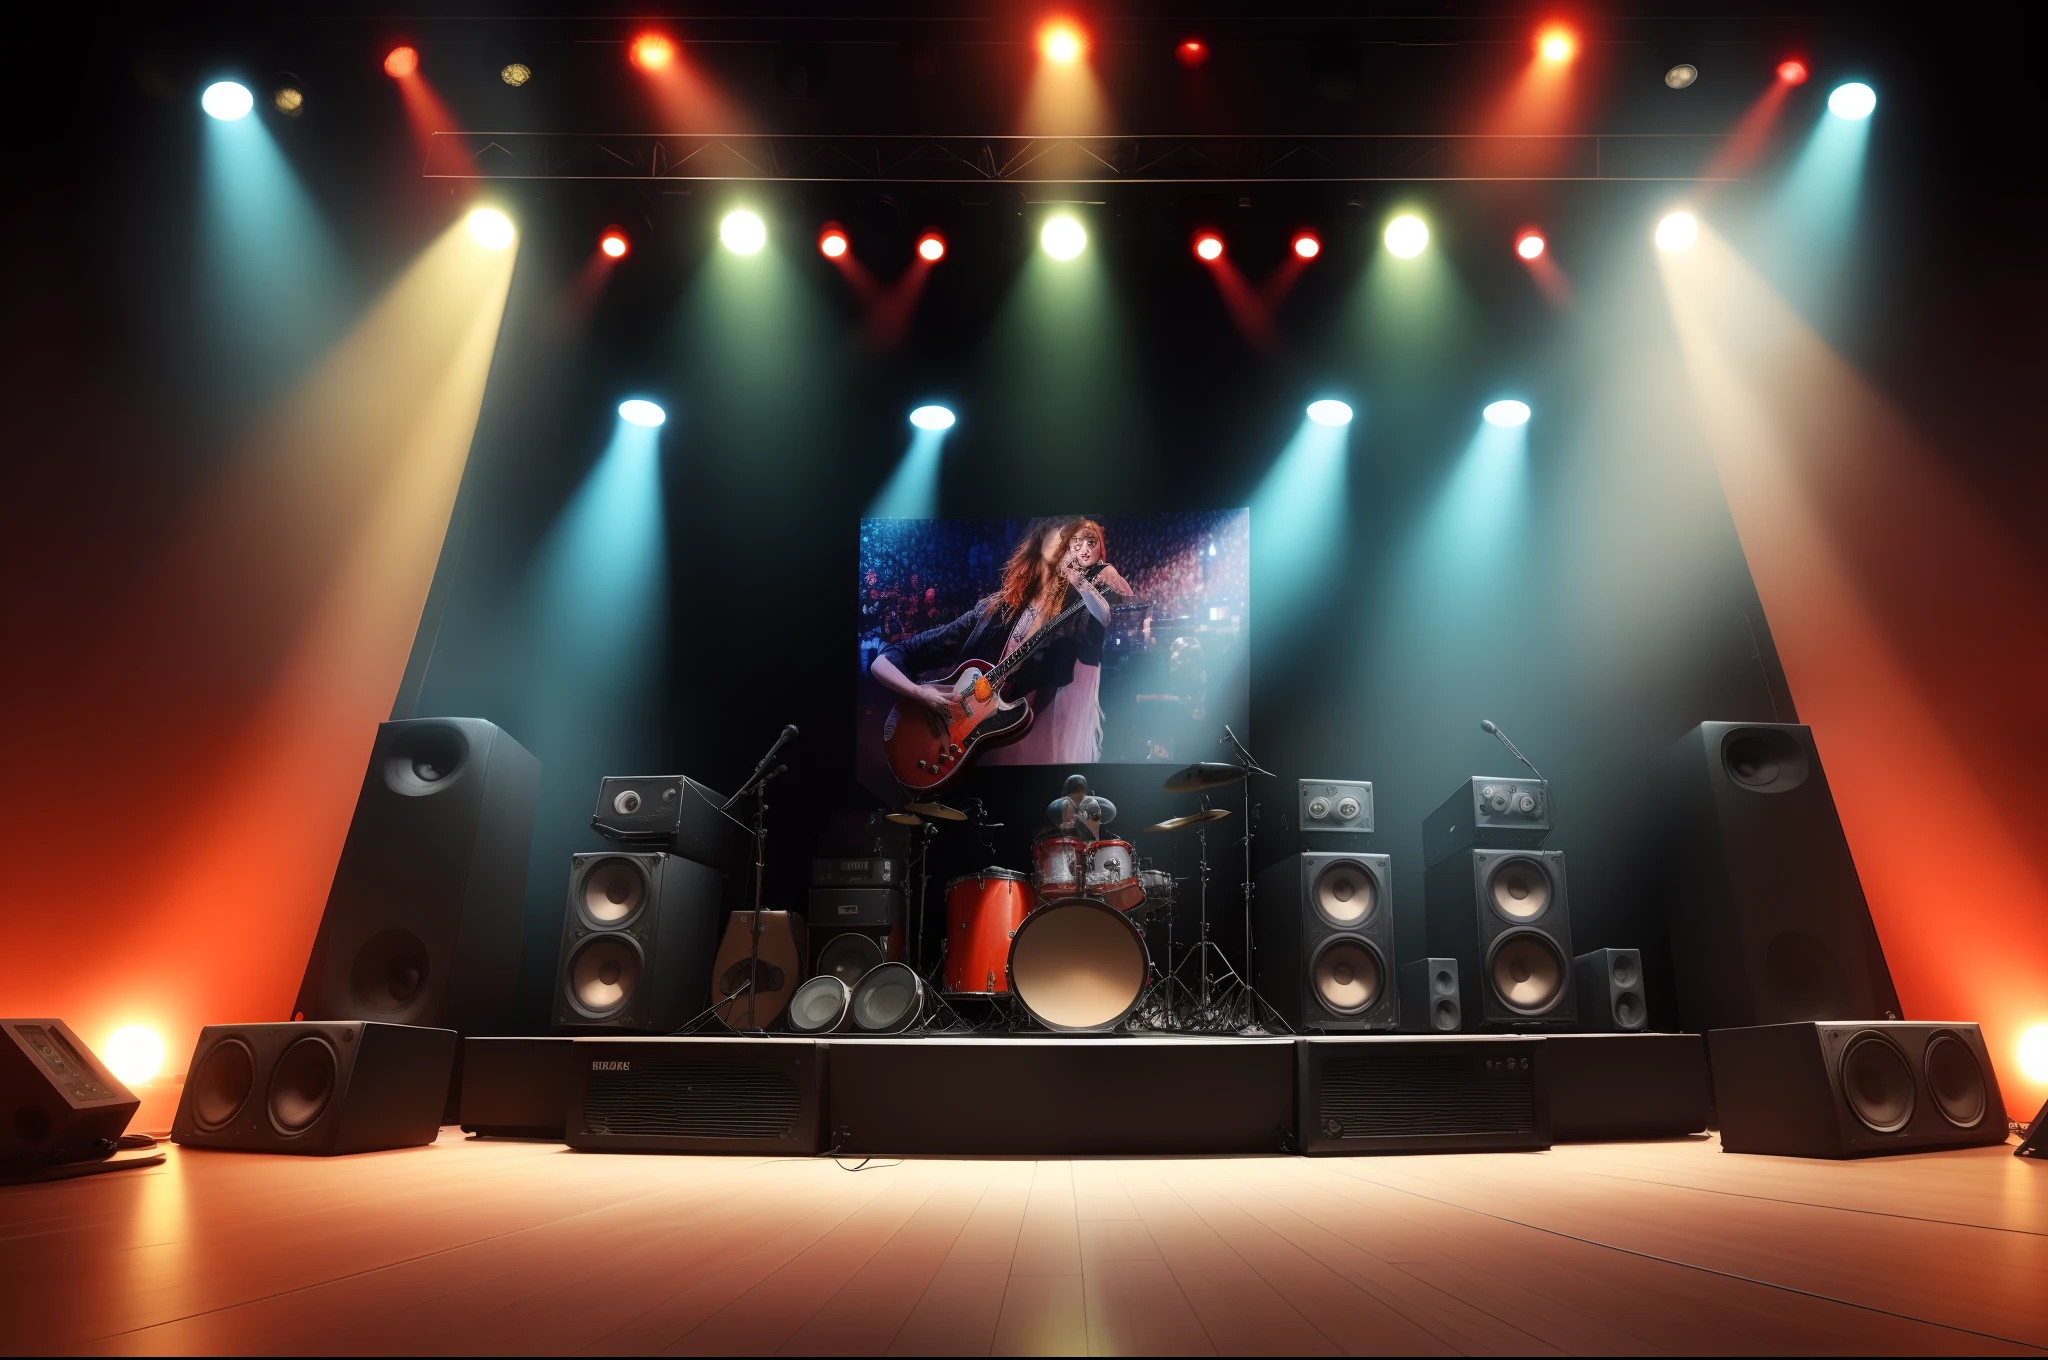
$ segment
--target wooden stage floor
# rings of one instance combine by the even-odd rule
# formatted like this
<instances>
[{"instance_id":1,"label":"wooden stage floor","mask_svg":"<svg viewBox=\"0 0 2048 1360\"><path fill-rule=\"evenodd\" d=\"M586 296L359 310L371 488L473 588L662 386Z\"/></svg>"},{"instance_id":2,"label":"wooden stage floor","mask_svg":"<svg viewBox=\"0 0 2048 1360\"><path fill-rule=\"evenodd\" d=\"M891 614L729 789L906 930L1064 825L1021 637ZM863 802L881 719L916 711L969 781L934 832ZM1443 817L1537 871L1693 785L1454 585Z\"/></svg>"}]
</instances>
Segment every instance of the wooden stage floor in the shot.
<instances>
[{"instance_id":1,"label":"wooden stage floor","mask_svg":"<svg viewBox=\"0 0 2048 1360\"><path fill-rule=\"evenodd\" d=\"M846 1171L831 1160L593 1155L546 1144L474 1141L451 1128L430 1148L329 1160L172 1150L164 1167L0 1191L0 1346L9 1352L674 1353L1276 1353L2006 1352L2048 1347L2048 1167L2015 1160L2007 1147L1838 1164L1721 1154L1713 1140L1561 1147L1547 1153L1365 1158L919 1160Z\"/></svg>"}]
</instances>

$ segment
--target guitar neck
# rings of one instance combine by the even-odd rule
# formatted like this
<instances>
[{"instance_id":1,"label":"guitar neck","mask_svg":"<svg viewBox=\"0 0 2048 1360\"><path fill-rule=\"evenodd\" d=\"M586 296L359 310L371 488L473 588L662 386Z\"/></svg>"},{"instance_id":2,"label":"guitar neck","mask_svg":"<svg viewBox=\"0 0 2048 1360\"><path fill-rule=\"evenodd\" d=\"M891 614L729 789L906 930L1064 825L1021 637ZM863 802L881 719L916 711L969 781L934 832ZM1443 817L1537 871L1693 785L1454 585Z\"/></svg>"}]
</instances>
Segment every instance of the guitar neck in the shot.
<instances>
[{"instance_id":1,"label":"guitar neck","mask_svg":"<svg viewBox=\"0 0 2048 1360\"><path fill-rule=\"evenodd\" d=\"M1029 638L1018 646L992 669L988 676L990 683L999 687L1020 664L1062 624L1085 606L1083 601L1076 600L1051 621L1039 629Z\"/></svg>"}]
</instances>

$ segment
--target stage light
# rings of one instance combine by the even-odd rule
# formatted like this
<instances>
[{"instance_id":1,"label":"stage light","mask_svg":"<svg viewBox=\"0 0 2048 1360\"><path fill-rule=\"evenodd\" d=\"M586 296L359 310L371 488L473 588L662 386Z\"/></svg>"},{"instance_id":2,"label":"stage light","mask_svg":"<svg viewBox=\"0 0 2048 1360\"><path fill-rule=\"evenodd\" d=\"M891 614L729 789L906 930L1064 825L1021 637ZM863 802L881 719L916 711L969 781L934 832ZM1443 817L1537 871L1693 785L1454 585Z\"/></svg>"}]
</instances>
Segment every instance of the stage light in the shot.
<instances>
[{"instance_id":1,"label":"stage light","mask_svg":"<svg viewBox=\"0 0 2048 1360\"><path fill-rule=\"evenodd\" d=\"M1427 246L1429 239L1429 228L1420 218L1409 214L1403 214L1393 219L1386 227L1383 240L1388 250L1396 256L1404 259L1417 257Z\"/></svg>"},{"instance_id":2,"label":"stage light","mask_svg":"<svg viewBox=\"0 0 2048 1360\"><path fill-rule=\"evenodd\" d=\"M927 262L936 262L944 257L946 250L945 240L938 234L932 231L920 237L917 246L917 254Z\"/></svg>"},{"instance_id":3,"label":"stage light","mask_svg":"<svg viewBox=\"0 0 2048 1360\"><path fill-rule=\"evenodd\" d=\"M637 398L624 401L618 406L618 416L629 424L645 428L653 428L662 425L667 418L664 409L655 402Z\"/></svg>"},{"instance_id":4,"label":"stage light","mask_svg":"<svg viewBox=\"0 0 2048 1360\"><path fill-rule=\"evenodd\" d=\"M1221 258L1224 252L1224 243L1220 235L1213 232L1202 232L1197 235L1193 245L1194 253L1205 262L1212 262Z\"/></svg>"},{"instance_id":5,"label":"stage light","mask_svg":"<svg viewBox=\"0 0 2048 1360\"><path fill-rule=\"evenodd\" d=\"M649 32L636 36L629 49L629 57L633 64L646 71L655 71L667 68L675 60L676 52L674 43L664 34Z\"/></svg>"},{"instance_id":6,"label":"stage light","mask_svg":"<svg viewBox=\"0 0 2048 1360\"><path fill-rule=\"evenodd\" d=\"M1804 83L1808 77L1808 69L1804 63L1798 60L1788 60L1781 63L1775 70L1780 81L1788 85L1798 85Z\"/></svg>"},{"instance_id":7,"label":"stage light","mask_svg":"<svg viewBox=\"0 0 2048 1360\"><path fill-rule=\"evenodd\" d=\"M1547 243L1541 233L1534 230L1526 230L1517 237L1515 243L1516 255L1525 260L1533 260L1541 256L1545 251Z\"/></svg>"},{"instance_id":8,"label":"stage light","mask_svg":"<svg viewBox=\"0 0 2048 1360\"><path fill-rule=\"evenodd\" d=\"M247 116L253 107L253 96L246 87L238 83L225 81L211 84L202 92L201 107L209 116L222 121L235 121Z\"/></svg>"},{"instance_id":9,"label":"stage light","mask_svg":"<svg viewBox=\"0 0 2048 1360\"><path fill-rule=\"evenodd\" d=\"M1069 216L1055 216L1047 221L1041 231L1041 244L1048 254L1059 260L1071 260L1081 254L1087 244L1087 234L1080 222Z\"/></svg>"},{"instance_id":10,"label":"stage light","mask_svg":"<svg viewBox=\"0 0 2048 1360\"><path fill-rule=\"evenodd\" d=\"M1699 73L1696 67L1688 63L1681 63L1672 67L1665 73L1664 82L1670 89L1677 90L1688 88L1697 81Z\"/></svg>"},{"instance_id":11,"label":"stage light","mask_svg":"<svg viewBox=\"0 0 2048 1360\"><path fill-rule=\"evenodd\" d=\"M847 254L849 247L849 240L844 230L833 224L829 224L822 230L818 240L818 248L823 255L831 259L837 259Z\"/></svg>"},{"instance_id":12,"label":"stage light","mask_svg":"<svg viewBox=\"0 0 2048 1360\"><path fill-rule=\"evenodd\" d=\"M616 227L607 229L600 237L599 248L604 255L614 259L623 258L628 252L630 247L628 239L622 230Z\"/></svg>"},{"instance_id":13,"label":"stage light","mask_svg":"<svg viewBox=\"0 0 2048 1360\"><path fill-rule=\"evenodd\" d=\"M731 250L744 256L759 252L766 243L766 230L761 217L750 211L742 209L728 213L722 220L720 226L720 240Z\"/></svg>"},{"instance_id":14,"label":"stage light","mask_svg":"<svg viewBox=\"0 0 2048 1360\"><path fill-rule=\"evenodd\" d=\"M1831 114L1842 119L1852 121L1870 117L1876 105L1876 95L1871 86L1858 82L1850 82L1837 87L1829 96L1828 107Z\"/></svg>"},{"instance_id":15,"label":"stage light","mask_svg":"<svg viewBox=\"0 0 2048 1360\"><path fill-rule=\"evenodd\" d=\"M1689 248L1697 239L1698 227L1696 219L1691 213L1679 211L1667 214L1659 221L1655 230L1655 242L1663 250L1677 252Z\"/></svg>"},{"instance_id":16,"label":"stage light","mask_svg":"<svg viewBox=\"0 0 2048 1360\"><path fill-rule=\"evenodd\" d=\"M500 74L501 80L507 85L515 88L522 87L530 81L532 74L530 67L522 63L514 62L502 67Z\"/></svg>"},{"instance_id":17,"label":"stage light","mask_svg":"<svg viewBox=\"0 0 2048 1360\"><path fill-rule=\"evenodd\" d=\"M1511 428L1526 424L1531 416L1531 409L1526 403L1512 399L1503 399L1489 404L1483 409L1482 416L1487 423L1502 428Z\"/></svg>"},{"instance_id":18,"label":"stage light","mask_svg":"<svg viewBox=\"0 0 2048 1360\"><path fill-rule=\"evenodd\" d=\"M165 1047L161 1037L148 1027L141 1025L129 1025L117 1030L107 1039L100 1055L108 1068L121 1082L131 1087L145 1084L157 1075L163 1066Z\"/></svg>"},{"instance_id":19,"label":"stage light","mask_svg":"<svg viewBox=\"0 0 2048 1360\"><path fill-rule=\"evenodd\" d=\"M1209 57L1210 51L1206 43L1199 39L1190 37L1179 43L1175 49L1176 58L1182 65L1191 68L1204 64Z\"/></svg>"},{"instance_id":20,"label":"stage light","mask_svg":"<svg viewBox=\"0 0 2048 1360\"><path fill-rule=\"evenodd\" d=\"M1299 259L1308 260L1316 258L1320 254L1321 244L1319 237L1313 232L1304 231L1296 233L1292 241L1292 251Z\"/></svg>"},{"instance_id":21,"label":"stage light","mask_svg":"<svg viewBox=\"0 0 2048 1360\"><path fill-rule=\"evenodd\" d=\"M471 212L467 219L467 228L470 235L477 244L487 249L496 250L509 246L515 238L516 231L512 222L504 213L492 208L480 208Z\"/></svg>"},{"instance_id":22,"label":"stage light","mask_svg":"<svg viewBox=\"0 0 2048 1360\"><path fill-rule=\"evenodd\" d=\"M419 69L419 55L414 47L408 46L399 46L389 52L383 62L383 69L389 75L395 78L403 78L413 76Z\"/></svg>"},{"instance_id":23,"label":"stage light","mask_svg":"<svg viewBox=\"0 0 2048 1360\"><path fill-rule=\"evenodd\" d=\"M1335 427L1349 424L1353 418L1353 410L1347 403L1333 399L1322 399L1311 403L1305 410L1309 419L1320 425Z\"/></svg>"},{"instance_id":24,"label":"stage light","mask_svg":"<svg viewBox=\"0 0 2048 1360\"><path fill-rule=\"evenodd\" d=\"M1577 44L1575 37L1569 30L1559 27L1552 27L1542 30L1538 40L1538 51L1543 59L1552 63L1565 63L1574 56Z\"/></svg>"},{"instance_id":25,"label":"stage light","mask_svg":"<svg viewBox=\"0 0 2048 1360\"><path fill-rule=\"evenodd\" d=\"M2048 1083L2048 1023L2032 1025L2022 1034L2018 1047L2018 1060L2023 1074L2033 1082Z\"/></svg>"},{"instance_id":26,"label":"stage light","mask_svg":"<svg viewBox=\"0 0 2048 1360\"><path fill-rule=\"evenodd\" d=\"M1063 21L1056 21L1042 29L1039 38L1039 44L1042 55L1049 61L1061 65L1071 65L1080 58L1085 46L1083 35L1073 24Z\"/></svg>"},{"instance_id":27,"label":"stage light","mask_svg":"<svg viewBox=\"0 0 2048 1360\"><path fill-rule=\"evenodd\" d=\"M297 117L302 113L305 100L304 92L295 85L285 85L277 88L273 93L273 106L281 113L288 117Z\"/></svg>"},{"instance_id":28,"label":"stage light","mask_svg":"<svg viewBox=\"0 0 2048 1360\"><path fill-rule=\"evenodd\" d=\"M922 430L939 431L951 428L956 420L954 413L946 407L939 405L926 405L913 409L909 418L912 425Z\"/></svg>"}]
</instances>

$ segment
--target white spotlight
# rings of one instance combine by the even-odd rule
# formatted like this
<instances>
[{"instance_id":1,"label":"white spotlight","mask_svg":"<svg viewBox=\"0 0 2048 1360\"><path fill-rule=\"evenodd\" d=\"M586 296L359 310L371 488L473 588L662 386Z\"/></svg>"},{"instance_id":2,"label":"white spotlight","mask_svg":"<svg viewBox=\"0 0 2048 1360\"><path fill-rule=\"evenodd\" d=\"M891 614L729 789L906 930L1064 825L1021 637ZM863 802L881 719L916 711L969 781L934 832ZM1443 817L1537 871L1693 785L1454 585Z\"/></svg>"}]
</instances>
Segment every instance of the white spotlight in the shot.
<instances>
[{"instance_id":1,"label":"white spotlight","mask_svg":"<svg viewBox=\"0 0 2048 1360\"><path fill-rule=\"evenodd\" d=\"M253 107L253 97L249 89L236 82L224 81L211 84L202 92L201 101L202 109L211 117L224 121L238 120L248 115Z\"/></svg>"},{"instance_id":2,"label":"white spotlight","mask_svg":"<svg viewBox=\"0 0 2048 1360\"><path fill-rule=\"evenodd\" d=\"M1412 258L1419 255L1427 246L1430 234L1427 225L1418 217L1411 214L1403 214L1393 219L1386 228L1383 239L1388 250L1399 258Z\"/></svg>"},{"instance_id":3,"label":"white spotlight","mask_svg":"<svg viewBox=\"0 0 2048 1360\"><path fill-rule=\"evenodd\" d=\"M1531 408L1525 403L1511 398L1492 402L1484 408L1482 414L1486 422L1498 427L1509 428L1526 424L1531 416Z\"/></svg>"},{"instance_id":4,"label":"white spotlight","mask_svg":"<svg viewBox=\"0 0 2048 1360\"><path fill-rule=\"evenodd\" d=\"M1845 120L1858 120L1869 117L1874 111L1877 102L1874 90L1865 83L1852 82L1841 85L1832 91L1828 100L1829 113Z\"/></svg>"},{"instance_id":5,"label":"white spotlight","mask_svg":"<svg viewBox=\"0 0 2048 1360\"><path fill-rule=\"evenodd\" d=\"M956 418L951 410L942 405L923 405L912 411L909 418L911 423L918 428L931 431L938 431L951 428L955 423Z\"/></svg>"},{"instance_id":6,"label":"white spotlight","mask_svg":"<svg viewBox=\"0 0 2048 1360\"><path fill-rule=\"evenodd\" d=\"M618 416L628 423L645 428L659 427L666 419L664 408L654 402L643 399L630 399L621 403L618 409Z\"/></svg>"},{"instance_id":7,"label":"white spotlight","mask_svg":"<svg viewBox=\"0 0 2048 1360\"><path fill-rule=\"evenodd\" d=\"M516 231L512 222L504 213L492 208L480 208L471 212L466 220L469 233L477 244L487 249L496 250L509 246L515 238Z\"/></svg>"},{"instance_id":8,"label":"white spotlight","mask_svg":"<svg viewBox=\"0 0 2048 1360\"><path fill-rule=\"evenodd\" d=\"M1669 251L1682 251L1693 245L1697 237L1698 227L1697 221L1693 214L1681 211L1667 214L1658 222L1655 232L1655 242L1662 249Z\"/></svg>"},{"instance_id":9,"label":"white spotlight","mask_svg":"<svg viewBox=\"0 0 2048 1360\"><path fill-rule=\"evenodd\" d=\"M1347 403L1333 399L1321 399L1310 404L1305 411L1311 420L1319 424L1333 427L1347 425L1353 418L1353 410Z\"/></svg>"},{"instance_id":10,"label":"white spotlight","mask_svg":"<svg viewBox=\"0 0 2048 1360\"><path fill-rule=\"evenodd\" d=\"M1087 234L1080 222L1069 216L1055 216L1047 221L1041 230L1041 244L1048 254L1059 260L1070 260L1078 256L1086 246Z\"/></svg>"},{"instance_id":11,"label":"white spotlight","mask_svg":"<svg viewBox=\"0 0 2048 1360\"><path fill-rule=\"evenodd\" d=\"M720 226L720 239L730 250L743 255L758 253L766 243L766 231L764 221L755 213L744 209L733 211L724 217Z\"/></svg>"}]
</instances>

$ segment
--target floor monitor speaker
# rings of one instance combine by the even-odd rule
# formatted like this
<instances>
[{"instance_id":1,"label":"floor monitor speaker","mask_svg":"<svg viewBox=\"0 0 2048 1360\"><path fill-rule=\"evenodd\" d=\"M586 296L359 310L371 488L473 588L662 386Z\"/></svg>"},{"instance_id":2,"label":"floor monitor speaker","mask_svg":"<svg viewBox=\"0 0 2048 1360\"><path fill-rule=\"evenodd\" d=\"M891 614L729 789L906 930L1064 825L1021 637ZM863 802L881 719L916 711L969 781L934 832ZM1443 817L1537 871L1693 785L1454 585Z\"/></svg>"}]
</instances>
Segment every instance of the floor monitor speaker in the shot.
<instances>
[{"instance_id":1,"label":"floor monitor speaker","mask_svg":"<svg viewBox=\"0 0 2048 1360\"><path fill-rule=\"evenodd\" d=\"M613 851L572 855L558 966L553 1019L557 1032L632 1032L668 1034L699 1015L711 1004L709 985L725 880L712 869L688 859L661 852Z\"/></svg>"},{"instance_id":2,"label":"floor monitor speaker","mask_svg":"<svg viewBox=\"0 0 2048 1360\"><path fill-rule=\"evenodd\" d=\"M1297 1041L1297 1125L1301 1151L1312 1154L1544 1149L1550 1144L1544 1040L1533 1036L1450 1037L1307 1038Z\"/></svg>"},{"instance_id":3,"label":"floor monitor speaker","mask_svg":"<svg viewBox=\"0 0 2048 1360\"><path fill-rule=\"evenodd\" d=\"M1704 722L1665 753L1651 806L1658 825L1657 893L1667 904L1681 1027L1701 1031L1811 1020L1896 1018L1902 1014L1810 729L1802 725Z\"/></svg>"},{"instance_id":4,"label":"floor monitor speaker","mask_svg":"<svg viewBox=\"0 0 2048 1360\"><path fill-rule=\"evenodd\" d=\"M287 1022L207 1026L201 1032L173 1124L172 1140L182 1146L310 1155L333 1155L423 1145L436 1139L456 1057L458 1037L454 1030L358 1022Z\"/></svg>"},{"instance_id":5,"label":"floor monitor speaker","mask_svg":"<svg viewBox=\"0 0 2048 1360\"><path fill-rule=\"evenodd\" d=\"M1456 1033L1462 1029L1463 1021L1458 961L1453 957L1416 959L1402 966L1399 977L1401 1029L1421 1033Z\"/></svg>"},{"instance_id":6,"label":"floor monitor speaker","mask_svg":"<svg viewBox=\"0 0 2048 1360\"><path fill-rule=\"evenodd\" d=\"M722 1022L736 1030L753 1030L767 1027L780 1018L805 976L806 932L802 917L788 911L761 911L761 928L754 985L748 986L749 962L755 958L753 938L754 911L736 911L729 914L726 929L713 962L711 975L712 1001L730 997L716 1006Z\"/></svg>"},{"instance_id":7,"label":"floor monitor speaker","mask_svg":"<svg viewBox=\"0 0 2048 1360\"><path fill-rule=\"evenodd\" d=\"M1296 854L1276 862L1259 875L1257 885L1258 989L1295 1029L1325 1031L1393 1030L1398 1023L1391 862L1386 854L1317 852Z\"/></svg>"},{"instance_id":8,"label":"floor monitor speaker","mask_svg":"<svg viewBox=\"0 0 2048 1360\"><path fill-rule=\"evenodd\" d=\"M541 763L502 730L481 718L435 718L386 722L380 726L294 1011L308 1020L356 1020L454 1029L464 1033L503 1033L510 1029L522 930L524 885Z\"/></svg>"},{"instance_id":9,"label":"floor monitor speaker","mask_svg":"<svg viewBox=\"0 0 2048 1360\"><path fill-rule=\"evenodd\" d=\"M825 1049L810 1038L753 1038L705 1039L633 1038L576 1040L566 1140L571 1147L597 1151L814 1154L825 1149Z\"/></svg>"},{"instance_id":10,"label":"floor monitor speaker","mask_svg":"<svg viewBox=\"0 0 2048 1360\"><path fill-rule=\"evenodd\" d=\"M1460 851L1429 868L1424 876L1428 948L1432 955L1456 957L1464 993L1464 1018L1468 1027L1495 1029L1570 1029L1577 1021L1567 882L1562 851L1484 849Z\"/></svg>"},{"instance_id":11,"label":"floor monitor speaker","mask_svg":"<svg viewBox=\"0 0 2048 1360\"><path fill-rule=\"evenodd\" d=\"M139 1107L139 1101L61 1019L49 1018L0 1019L0 1111L0 1171L9 1172L102 1156L112 1150Z\"/></svg>"},{"instance_id":12,"label":"floor monitor speaker","mask_svg":"<svg viewBox=\"0 0 2048 1360\"><path fill-rule=\"evenodd\" d=\"M2014 1152L2017 1157L2032 1159L2048 1159L2048 1101L2043 1106L2031 1123L2021 1127L2021 1139Z\"/></svg>"},{"instance_id":13,"label":"floor monitor speaker","mask_svg":"<svg viewBox=\"0 0 2048 1360\"><path fill-rule=\"evenodd\" d=\"M2008 1133L2003 1099L1976 1023L1869 1021L1865 1022L1810 1022L1711 1031L1708 1043L1723 1151L1842 1158L2003 1143Z\"/></svg>"},{"instance_id":14,"label":"floor monitor speaker","mask_svg":"<svg viewBox=\"0 0 2048 1360\"><path fill-rule=\"evenodd\" d=\"M1648 1018L1640 953L1634 949L1606 948L1575 956L1574 967L1580 1028L1587 1031L1616 1032L1640 1032L1647 1027Z\"/></svg>"},{"instance_id":15,"label":"floor monitor speaker","mask_svg":"<svg viewBox=\"0 0 2048 1360\"><path fill-rule=\"evenodd\" d=\"M795 991L788 1009L790 1030L799 1035L821 1035L834 1033L849 1027L853 991L844 980L830 972L812 976Z\"/></svg>"}]
</instances>

